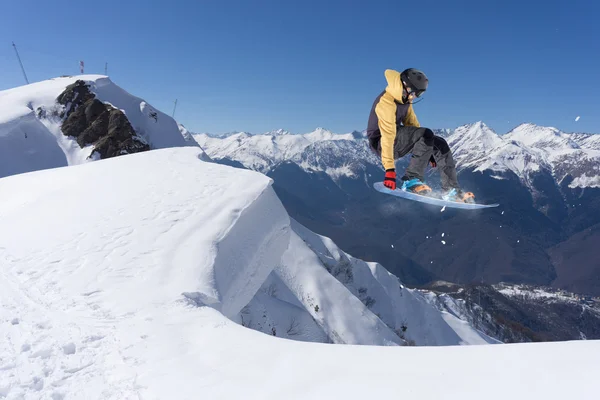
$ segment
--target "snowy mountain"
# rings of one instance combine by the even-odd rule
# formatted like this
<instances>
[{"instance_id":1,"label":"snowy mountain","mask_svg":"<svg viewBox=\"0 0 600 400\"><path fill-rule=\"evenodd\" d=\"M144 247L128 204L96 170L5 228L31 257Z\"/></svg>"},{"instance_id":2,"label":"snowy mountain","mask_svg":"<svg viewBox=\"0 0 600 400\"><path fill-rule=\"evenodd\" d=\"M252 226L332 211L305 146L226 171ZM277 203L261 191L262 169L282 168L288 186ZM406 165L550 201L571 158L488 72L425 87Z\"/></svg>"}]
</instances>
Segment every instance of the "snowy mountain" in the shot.
<instances>
[{"instance_id":1,"label":"snowy mountain","mask_svg":"<svg viewBox=\"0 0 600 400\"><path fill-rule=\"evenodd\" d=\"M10 177L1 180L3 193L14 193L1 210L2 226L13 227L1 232L13 238L2 237L3 253L18 271L35 270L49 259L58 260L74 259L78 262L59 261L52 269L52 278L78 270L81 261L107 271L81 271L82 290L116 290L119 284L112 288L97 284L98 276L110 276L121 268L120 263L146 265L139 272L146 282L166 275L161 269L177 264L176 281L165 280L164 285L177 287L186 298L198 305L210 305L235 321L284 337L290 336L284 328L294 317L299 330L307 333L294 336L301 340L341 343L386 345L404 343L397 332L403 327L402 337L419 345L441 345L467 343L421 296L408 289L379 265L355 259L341 251L327 238L322 237L291 221L272 190L269 178L248 171L239 175L245 190L236 188L236 202L212 180L227 182L226 175L240 173L231 168L197 161L202 155L200 148L187 151L164 151L107 163L91 164L84 169L53 170ZM86 209L73 214L68 207L64 213L50 212L65 195L75 204L94 186L109 184L103 180L111 180L113 188L128 188L120 200L115 192L108 194L110 201L99 195L89 201ZM237 211L230 215L214 233L204 228L197 238L193 234L194 227L214 225L225 216L214 211L220 207L215 198ZM15 228L24 215L34 216L40 232L38 236L29 236L30 243L25 246L19 245L29 228ZM52 249L78 235L85 235L85 241L72 242L82 251L63 245L60 254L53 254ZM35 201L37 212L29 215L30 197L48 199L48 207ZM63 231L47 229L52 241L42 232L45 223L65 227ZM196 260L205 260L210 269L199 272ZM69 222L78 219L89 221L69 228ZM182 190L180 180L192 185L188 192ZM149 173L151 164L157 165L162 171ZM20 261L24 254L21 249L27 249L28 261ZM64 182L57 193L54 182ZM131 190L133 180L141 187ZM478 342L494 341L483 336ZM110 260L110 267L98 260ZM94 214L105 223L95 222ZM136 204L134 212L127 207ZM209 279L214 274L216 283Z\"/></svg>"},{"instance_id":2,"label":"snowy mountain","mask_svg":"<svg viewBox=\"0 0 600 400\"><path fill-rule=\"evenodd\" d=\"M480 121L476 123L459 127L454 130L438 129L435 133L447 138L460 168L471 168L477 171L511 171L525 182L529 182L530 175L544 168L550 170L558 183L569 174L574 178L571 187L600 187L596 172L600 163L600 135L580 134L568 134L551 127L542 127L531 124L523 124L504 135L499 135ZM245 167L266 173L284 161L293 161L306 170L326 171L322 165L333 163L337 166L328 172L334 179L340 175L340 166L352 164L357 162L378 165L381 161L366 147L366 141L362 135L338 134L319 128L313 132L301 135L293 135L286 131L280 130L258 135L243 133L222 137L214 137L207 134L194 134L195 139L214 159L226 159L238 162ZM328 146L320 153L325 153L326 161L322 162L324 154L317 156L309 146ZM345 169L345 176L353 176L352 167ZM314 162L306 161L311 155Z\"/></svg>"},{"instance_id":3,"label":"snowy mountain","mask_svg":"<svg viewBox=\"0 0 600 400\"><path fill-rule=\"evenodd\" d=\"M130 94L113 83L108 77L99 75L82 75L78 76L56 78L7 90L0 91L0 177L42 169L74 165L112 156L146 150L182 146L198 146L196 142L184 139L176 122L169 116L156 109L145 101Z\"/></svg>"},{"instance_id":4,"label":"snowy mountain","mask_svg":"<svg viewBox=\"0 0 600 400\"><path fill-rule=\"evenodd\" d=\"M274 188L290 215L311 230L332 238L346 251L362 259L378 261L409 285L420 285L437 280L465 283L483 278L488 283L505 282L553 285L579 293L600 294L600 283L593 279L600 271L595 252L600 224L600 176L599 135L562 133L556 129L524 124L503 135L499 135L481 121L452 130L436 130L436 134L446 137L454 152L459 168L459 180L466 189L474 191L480 202L500 202L501 208L470 214L402 202L371 191L372 184L382 178L380 159L372 153L362 135L340 135L337 140L322 140L296 147L276 159L251 142L235 145L235 151L229 152L225 145L232 140L200 141L205 151L218 162L255 170L253 159L261 159L260 171L275 179ZM441 247L433 246L429 241L445 232L454 238ZM436 170L429 170L426 177L430 185L437 187L439 179ZM278 138L267 134L252 140L268 142ZM405 158L397 161L397 169L402 170L409 160Z\"/></svg>"},{"instance_id":5,"label":"snowy mountain","mask_svg":"<svg viewBox=\"0 0 600 400\"><path fill-rule=\"evenodd\" d=\"M217 394L224 390L222 383L241 373L230 364L242 356L244 370L261 359L250 349L274 346L287 355L308 350L290 343L301 341L388 346L407 345L444 345L498 343L455 316L437 310L417 291L408 289L378 263L367 263L342 252L330 239L317 235L291 220L271 187L272 181L263 175L203 161L201 148L183 147L142 152L91 163L14 175L0 179L0 192L6 194L0 204L0 336L0 388L5 398L63 397L76 393L85 398L163 397L174 383L183 391L178 398L188 398L206 370ZM273 338L268 341L241 329L242 325L277 337L297 340L280 342ZM366 349L365 360L385 354ZM261 354L277 364L280 357L268 352ZM346 346L339 354L362 351ZM110 192L96 190L110 185ZM399 361L407 356L396 352Z\"/></svg>"},{"instance_id":6,"label":"snowy mountain","mask_svg":"<svg viewBox=\"0 0 600 400\"><path fill-rule=\"evenodd\" d=\"M210 148L211 157L215 159L222 159L226 158L240 163L247 168L265 173L278 164L296 157L305 149L312 144L329 140L354 140L353 134L338 135L322 128L317 128L315 131L300 135L290 133L282 129L258 135L253 135L245 132L217 137L206 134L197 134L193 135L202 148Z\"/></svg>"},{"instance_id":7,"label":"snowy mountain","mask_svg":"<svg viewBox=\"0 0 600 400\"><path fill-rule=\"evenodd\" d=\"M600 181L598 175L600 160L600 153L594 146L594 140L584 140L580 137L576 137L551 127L542 127L531 124L523 124L510 131L505 135L499 136L484 124L480 122L469 126L458 128L450 138L449 143L453 149L456 148L457 159L461 164L461 168L475 167L476 171L492 170L497 171L510 171L514 173L532 189L531 178L542 169L548 170L559 184L567 175L574 180L570 184L570 188L581 187L600 187Z\"/></svg>"},{"instance_id":8,"label":"snowy mountain","mask_svg":"<svg viewBox=\"0 0 600 400\"><path fill-rule=\"evenodd\" d=\"M475 284L463 285L436 282L428 286L428 290L423 292L424 296L440 310L446 311L475 326L482 331L499 339L506 343L541 341L556 341L590 339L600 339L600 297L583 296L553 288L528 285L518 285L502 283L494 285Z\"/></svg>"},{"instance_id":9,"label":"snowy mountain","mask_svg":"<svg viewBox=\"0 0 600 400\"><path fill-rule=\"evenodd\" d=\"M482 122L477 123L459 127L448 138L448 143L453 151L459 169L469 168L478 171L490 170L495 172L510 171L514 173L525 181L528 181L528 172L540 170L539 159L531 149L516 141L505 140Z\"/></svg>"},{"instance_id":10,"label":"snowy mountain","mask_svg":"<svg viewBox=\"0 0 600 400\"><path fill-rule=\"evenodd\" d=\"M240 397L238 383L243 382L245 397L268 398L292 391L302 397L341 396L363 398L365 393L397 393L397 375L417 373L425 383L437 367L420 366L427 357L439 358L441 364L457 357L492 367L502 342L474 327L468 313L456 314L431 301L429 292L408 288L379 262L352 257L327 236L317 234L290 216L273 186L274 181L263 174L213 163L198 145L189 145L185 128L157 111L145 122L147 106L103 78L66 80L56 87L45 81L38 99L27 86L9 94L18 106L27 98L35 111L34 116L4 99L4 110L20 110L0 115L4 146L38 150L37 155L51 154L45 144L68 160L65 166L53 161L36 171L28 152L12 152L7 176L0 177L0 386L2 398L170 398L176 385L179 399L197 397L199 382L204 396ZM338 137L322 129L300 138L285 132L273 133L281 138L270 150L276 154L287 149L294 161L282 158L276 169L302 164L313 177L336 175L342 183L350 171L355 178L371 171L349 156L360 132ZM81 148L81 137L93 137L108 116L109 126L126 130L131 125L128 138L110 131ZM486 345L481 352L457 353L439 346ZM597 346L594 342L587 346L568 346L580 362ZM526 349L518 355L534 365L539 359L538 349ZM347 378L320 385L312 381L331 374L332 370ZM119 152L132 140L149 145L143 151ZM420 353L399 353L392 349L407 346L429 346ZM313 383L299 394L294 388L307 380ZM113 93L112 103L99 102L109 93ZM100 153L100 149L118 149L116 153ZM506 379L516 379L512 372L504 372ZM590 389L580 385L582 395ZM431 354L431 345L441 350ZM326 344L363 346L321 346Z\"/></svg>"},{"instance_id":11,"label":"snowy mountain","mask_svg":"<svg viewBox=\"0 0 600 400\"><path fill-rule=\"evenodd\" d=\"M581 147L600 151L600 135L596 134L579 133L571 134L571 139Z\"/></svg>"},{"instance_id":12,"label":"snowy mountain","mask_svg":"<svg viewBox=\"0 0 600 400\"><path fill-rule=\"evenodd\" d=\"M594 378L600 371L595 357L598 342L505 346L473 327L466 313L460 316L431 302L430 293L408 288L381 264L352 257L329 238L313 232L288 215L268 176L213 163L197 145L190 146L186 129L102 77L58 79L0 93L0 136L3 162L0 191L0 397L10 399L235 398L359 398L409 394L456 399L503 398L504 393L488 391L500 379L514 397L591 397ZM343 164L334 164L326 139L339 138L320 130L302 139L286 139L267 149L275 154L291 154L317 177L328 176L327 165L336 165L339 182L344 182ZM350 151L352 141L362 136L355 132L337 142ZM496 362L499 358L518 361L510 369ZM369 174L371 166L352 170L353 174ZM281 157L281 168L297 164ZM122 152L143 143L142 151ZM293 136L279 131L278 138ZM405 345L427 345L414 349Z\"/></svg>"}]
</instances>

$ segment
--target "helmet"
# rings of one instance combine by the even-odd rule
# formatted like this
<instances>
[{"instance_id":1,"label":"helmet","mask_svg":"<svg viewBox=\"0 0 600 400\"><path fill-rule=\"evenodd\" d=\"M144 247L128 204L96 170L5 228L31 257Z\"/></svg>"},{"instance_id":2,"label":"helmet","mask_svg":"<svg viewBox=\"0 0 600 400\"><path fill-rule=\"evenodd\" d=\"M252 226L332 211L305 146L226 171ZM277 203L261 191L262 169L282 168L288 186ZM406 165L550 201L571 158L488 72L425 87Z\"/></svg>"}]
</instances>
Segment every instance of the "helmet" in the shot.
<instances>
[{"instance_id":1,"label":"helmet","mask_svg":"<svg viewBox=\"0 0 600 400\"><path fill-rule=\"evenodd\" d=\"M401 78L412 91L415 92L416 96L419 97L427 90L428 84L428 79L426 75L421 71L414 68L408 68L401 73Z\"/></svg>"}]
</instances>

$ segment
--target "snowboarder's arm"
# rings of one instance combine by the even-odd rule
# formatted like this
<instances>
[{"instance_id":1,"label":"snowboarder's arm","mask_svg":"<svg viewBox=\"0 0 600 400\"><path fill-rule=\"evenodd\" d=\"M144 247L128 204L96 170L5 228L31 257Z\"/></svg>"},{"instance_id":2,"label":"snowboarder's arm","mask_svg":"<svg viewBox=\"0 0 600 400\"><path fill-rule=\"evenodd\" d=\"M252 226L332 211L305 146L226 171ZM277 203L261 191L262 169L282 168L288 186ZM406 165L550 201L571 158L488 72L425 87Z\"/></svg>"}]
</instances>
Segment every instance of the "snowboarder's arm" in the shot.
<instances>
[{"instance_id":1,"label":"snowboarder's arm","mask_svg":"<svg viewBox=\"0 0 600 400\"><path fill-rule=\"evenodd\" d=\"M375 109L378 120L379 129L381 134L381 153L382 163L385 170L391 169L395 169L394 156L394 142L397 130L396 123L396 104L393 97L389 93L385 92L381 97Z\"/></svg>"},{"instance_id":2,"label":"snowboarder's arm","mask_svg":"<svg viewBox=\"0 0 600 400\"><path fill-rule=\"evenodd\" d=\"M413 107L414 106L410 105L407 111L407 113L403 121L403 125L406 126L411 126L420 127L420 124L414 112Z\"/></svg>"}]
</instances>

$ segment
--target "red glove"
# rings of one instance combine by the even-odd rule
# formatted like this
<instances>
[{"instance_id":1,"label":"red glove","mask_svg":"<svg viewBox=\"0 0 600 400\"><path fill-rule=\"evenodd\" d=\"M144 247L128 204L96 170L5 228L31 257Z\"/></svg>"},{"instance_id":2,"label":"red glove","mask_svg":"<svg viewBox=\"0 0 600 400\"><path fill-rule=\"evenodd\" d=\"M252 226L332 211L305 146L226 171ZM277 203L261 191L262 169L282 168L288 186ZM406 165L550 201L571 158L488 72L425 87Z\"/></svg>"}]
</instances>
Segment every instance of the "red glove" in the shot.
<instances>
[{"instance_id":1,"label":"red glove","mask_svg":"<svg viewBox=\"0 0 600 400\"><path fill-rule=\"evenodd\" d=\"M436 168L437 164L433 156L431 156L429 160L429 162L432 168Z\"/></svg>"},{"instance_id":2,"label":"red glove","mask_svg":"<svg viewBox=\"0 0 600 400\"><path fill-rule=\"evenodd\" d=\"M389 169L387 170L386 170L384 182L383 182L386 187L392 190L396 190L396 176L395 169Z\"/></svg>"}]
</instances>

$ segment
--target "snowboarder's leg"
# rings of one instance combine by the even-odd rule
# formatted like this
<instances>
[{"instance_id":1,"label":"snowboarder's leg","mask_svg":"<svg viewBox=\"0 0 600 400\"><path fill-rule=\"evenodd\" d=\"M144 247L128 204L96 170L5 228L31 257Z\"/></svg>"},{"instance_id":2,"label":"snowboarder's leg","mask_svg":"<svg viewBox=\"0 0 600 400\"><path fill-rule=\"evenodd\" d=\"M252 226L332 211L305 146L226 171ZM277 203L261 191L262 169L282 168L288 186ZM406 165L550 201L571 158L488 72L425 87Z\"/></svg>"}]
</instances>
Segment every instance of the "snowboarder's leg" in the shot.
<instances>
[{"instance_id":1,"label":"snowboarder's leg","mask_svg":"<svg viewBox=\"0 0 600 400\"><path fill-rule=\"evenodd\" d=\"M434 144L434 148L433 157L437 165L437 167L440 173L441 183L441 187L443 191L448 191L454 188L459 189L459 184L457 179L456 166L452 153L445 139L435 135L433 140Z\"/></svg>"},{"instance_id":2,"label":"snowboarder's leg","mask_svg":"<svg viewBox=\"0 0 600 400\"><path fill-rule=\"evenodd\" d=\"M424 128L418 128L413 134L414 145L412 148L412 155L408 166L403 177L410 179L416 178L423 182L424 178L424 174L430 158L434 151L434 134L430 129Z\"/></svg>"},{"instance_id":3,"label":"snowboarder's leg","mask_svg":"<svg viewBox=\"0 0 600 400\"><path fill-rule=\"evenodd\" d=\"M460 189L459 184L457 179L456 166L452 153L445 139L435 136L434 139L434 149L433 158L440 173L441 187L444 193L442 197L446 200L471 203L474 203L474 195L470 192L464 192Z\"/></svg>"},{"instance_id":4,"label":"snowboarder's leg","mask_svg":"<svg viewBox=\"0 0 600 400\"><path fill-rule=\"evenodd\" d=\"M402 126L398 128L394 148L394 155L396 159L402 157L410 152L412 153L411 160L402 178L403 184L401 189L420 194L427 194L431 192L431 188L423 183L423 177L429 158L433 153L433 133L430 129L411 126Z\"/></svg>"}]
</instances>

